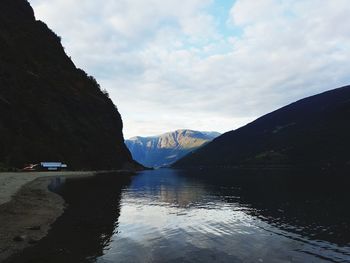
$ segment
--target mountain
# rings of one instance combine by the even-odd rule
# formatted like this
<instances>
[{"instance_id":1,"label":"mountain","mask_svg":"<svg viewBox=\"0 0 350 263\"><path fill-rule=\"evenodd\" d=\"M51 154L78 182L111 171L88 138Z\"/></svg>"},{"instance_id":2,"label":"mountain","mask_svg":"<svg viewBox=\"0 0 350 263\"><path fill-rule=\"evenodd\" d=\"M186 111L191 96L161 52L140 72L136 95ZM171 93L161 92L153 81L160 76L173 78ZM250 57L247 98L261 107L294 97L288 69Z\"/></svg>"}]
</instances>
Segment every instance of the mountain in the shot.
<instances>
[{"instance_id":1,"label":"mountain","mask_svg":"<svg viewBox=\"0 0 350 263\"><path fill-rule=\"evenodd\" d=\"M102 91L95 79L76 67L66 54L61 44L61 39L47 27L45 23L36 20L32 8L26 0L0 0L0 7L0 167L22 167L27 163L36 163L42 161L60 161L67 162L72 169L117 169L126 165L135 164L124 142L122 131L123 126L120 114L115 106L109 98L107 93Z\"/></svg>"},{"instance_id":2,"label":"mountain","mask_svg":"<svg viewBox=\"0 0 350 263\"><path fill-rule=\"evenodd\" d=\"M224 134L204 147L180 160L173 165L176 167L221 166L273 166L277 165L288 166L313 167L332 169L350 168L350 85L303 99L264 116L241 128Z\"/></svg>"},{"instance_id":3,"label":"mountain","mask_svg":"<svg viewBox=\"0 0 350 263\"><path fill-rule=\"evenodd\" d=\"M160 136L148 137L135 137L125 141L135 160L148 167L156 167L168 165L174 162L180 158L204 145L216 137L220 135L220 133L214 132L202 132L190 130L177 130L177 131L166 133Z\"/></svg>"}]
</instances>

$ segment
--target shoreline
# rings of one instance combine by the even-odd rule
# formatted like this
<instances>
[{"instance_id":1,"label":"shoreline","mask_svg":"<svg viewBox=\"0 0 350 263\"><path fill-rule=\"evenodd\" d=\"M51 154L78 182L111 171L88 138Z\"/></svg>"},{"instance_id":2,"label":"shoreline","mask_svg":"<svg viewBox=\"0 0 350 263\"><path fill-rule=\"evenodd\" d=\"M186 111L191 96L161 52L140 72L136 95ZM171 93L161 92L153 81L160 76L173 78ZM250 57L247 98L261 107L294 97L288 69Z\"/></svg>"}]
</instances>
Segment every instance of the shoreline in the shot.
<instances>
[{"instance_id":1,"label":"shoreline","mask_svg":"<svg viewBox=\"0 0 350 263\"><path fill-rule=\"evenodd\" d=\"M91 171L89 172L44 172L22 173L0 173L0 262L6 261L10 257L26 248L35 244L41 239L46 236L49 230L58 217L62 215L65 209L65 201L61 196L49 190L49 185L53 179L58 177L68 179L75 179L92 177L102 173L110 173L115 172L124 173L127 171Z\"/></svg>"},{"instance_id":2,"label":"shoreline","mask_svg":"<svg viewBox=\"0 0 350 263\"><path fill-rule=\"evenodd\" d=\"M10 201L15 194L25 185L39 178L50 178L59 176L72 178L75 177L82 177L93 176L101 172L95 171L77 171L71 172L66 171L62 172L4 172L0 173L0 206ZM101 171L102 173L105 171Z\"/></svg>"}]
</instances>

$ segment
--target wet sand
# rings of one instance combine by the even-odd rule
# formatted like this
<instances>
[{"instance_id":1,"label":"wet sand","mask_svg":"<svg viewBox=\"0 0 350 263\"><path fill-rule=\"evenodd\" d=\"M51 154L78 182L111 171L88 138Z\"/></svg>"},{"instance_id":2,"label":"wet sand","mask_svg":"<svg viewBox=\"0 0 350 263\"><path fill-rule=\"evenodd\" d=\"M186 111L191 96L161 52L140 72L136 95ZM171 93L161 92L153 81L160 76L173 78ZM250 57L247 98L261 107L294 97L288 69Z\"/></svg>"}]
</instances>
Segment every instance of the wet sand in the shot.
<instances>
[{"instance_id":1,"label":"wet sand","mask_svg":"<svg viewBox=\"0 0 350 263\"><path fill-rule=\"evenodd\" d=\"M2 262L11 255L20 251L29 246L34 244L46 235L52 223L63 213L65 204L63 199L58 195L48 190L48 186L53 178L58 176L68 178L90 177L95 176L97 172L38 172L34 173L0 173L0 262Z\"/></svg>"}]
</instances>

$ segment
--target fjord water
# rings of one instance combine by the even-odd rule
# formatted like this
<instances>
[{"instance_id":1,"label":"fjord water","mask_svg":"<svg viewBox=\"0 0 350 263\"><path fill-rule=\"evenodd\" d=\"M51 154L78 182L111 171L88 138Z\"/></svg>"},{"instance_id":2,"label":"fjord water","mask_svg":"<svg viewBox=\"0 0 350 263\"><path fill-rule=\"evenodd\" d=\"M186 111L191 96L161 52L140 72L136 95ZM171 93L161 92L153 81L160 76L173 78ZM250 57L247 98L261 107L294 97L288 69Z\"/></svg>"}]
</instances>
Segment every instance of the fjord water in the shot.
<instances>
[{"instance_id":1,"label":"fjord water","mask_svg":"<svg viewBox=\"0 0 350 263\"><path fill-rule=\"evenodd\" d=\"M12 258L10 262L96 262L100 263L115 262L350 262L350 215L348 207L349 195L347 181L340 177L290 173L279 171L192 171L165 169L159 169L152 171L144 171L133 177L114 175L106 175L84 180L53 181L52 187L64 197L69 206L63 215L56 221L48 235L33 247Z\"/></svg>"}]
</instances>

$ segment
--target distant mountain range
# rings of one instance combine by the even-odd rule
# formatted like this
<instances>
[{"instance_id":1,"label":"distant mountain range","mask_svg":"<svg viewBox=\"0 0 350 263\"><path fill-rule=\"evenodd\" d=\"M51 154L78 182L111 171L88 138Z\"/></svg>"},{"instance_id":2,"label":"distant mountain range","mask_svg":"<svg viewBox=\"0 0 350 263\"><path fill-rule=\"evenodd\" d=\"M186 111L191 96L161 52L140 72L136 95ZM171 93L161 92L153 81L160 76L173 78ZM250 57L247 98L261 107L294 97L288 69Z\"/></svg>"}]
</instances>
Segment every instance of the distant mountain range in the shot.
<instances>
[{"instance_id":1,"label":"distant mountain range","mask_svg":"<svg viewBox=\"0 0 350 263\"><path fill-rule=\"evenodd\" d=\"M134 159L140 163L148 167L154 167L165 166L171 164L187 154L201 147L221 134L217 132L202 132L190 130L177 130L177 131L166 133L162 135L150 137L134 137L125 141L127 146L131 152Z\"/></svg>"},{"instance_id":2,"label":"distant mountain range","mask_svg":"<svg viewBox=\"0 0 350 263\"><path fill-rule=\"evenodd\" d=\"M174 167L195 167L204 166L227 167L244 166L253 167L272 166L315 167L325 169L350 169L350 85L317 95L303 99L264 116L241 128L224 134L205 146L175 163Z\"/></svg>"}]
</instances>

